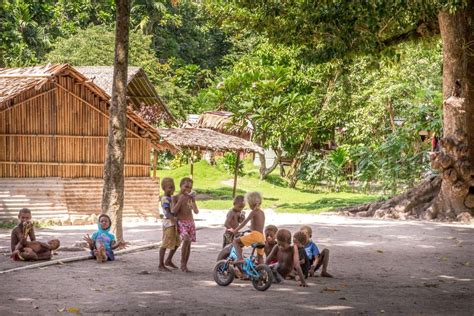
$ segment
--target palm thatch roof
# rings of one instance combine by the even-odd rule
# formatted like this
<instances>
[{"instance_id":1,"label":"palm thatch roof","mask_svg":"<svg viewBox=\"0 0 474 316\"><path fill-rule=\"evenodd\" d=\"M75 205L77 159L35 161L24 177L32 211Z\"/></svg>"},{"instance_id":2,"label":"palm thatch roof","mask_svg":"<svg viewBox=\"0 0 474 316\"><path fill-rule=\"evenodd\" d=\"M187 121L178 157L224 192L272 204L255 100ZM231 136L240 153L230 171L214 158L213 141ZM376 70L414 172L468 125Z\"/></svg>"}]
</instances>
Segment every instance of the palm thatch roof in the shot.
<instances>
[{"instance_id":1,"label":"palm thatch roof","mask_svg":"<svg viewBox=\"0 0 474 316\"><path fill-rule=\"evenodd\" d=\"M78 81L83 83L96 94L104 100L108 99L107 93L95 85L91 84L85 76L75 70L67 64L57 64L51 65L49 64L44 66L38 66L22 68L0 68L0 111L11 106L15 97L26 91L31 89L40 90L44 84L54 81L55 77L66 72Z\"/></svg>"},{"instance_id":2,"label":"palm thatch roof","mask_svg":"<svg viewBox=\"0 0 474 316\"><path fill-rule=\"evenodd\" d=\"M201 114L199 119L197 123L197 128L204 128L211 129L224 134L231 135L250 140L252 136L253 130L251 123L247 120L236 122L233 119L233 113L224 111L209 111Z\"/></svg>"},{"instance_id":3,"label":"palm thatch roof","mask_svg":"<svg viewBox=\"0 0 474 316\"><path fill-rule=\"evenodd\" d=\"M35 91L39 92L46 83L53 83L57 84L57 76L66 75L73 77L78 82L84 85L103 100L108 102L112 96L94 83L87 77L73 67L67 64L47 64L49 65L20 68L0 68L0 112L7 110L15 105L15 98L24 92ZM155 128L149 124L134 112L130 105L127 109L127 118L138 126L140 136L149 139L153 146L159 149L170 148L174 146L163 141Z\"/></svg>"},{"instance_id":4,"label":"palm thatch roof","mask_svg":"<svg viewBox=\"0 0 474 316\"><path fill-rule=\"evenodd\" d=\"M254 143L239 137L223 134L210 129L198 128L168 128L170 129L158 128L158 132L165 142L172 144L175 148L197 150L207 150L224 152L229 151L235 152L237 151L263 153L263 149Z\"/></svg>"},{"instance_id":5,"label":"palm thatch roof","mask_svg":"<svg viewBox=\"0 0 474 316\"><path fill-rule=\"evenodd\" d=\"M153 106L159 109L161 118L168 124L170 125L176 122L176 121L158 94L155 88L148 78L144 70L138 67L128 67L127 83L128 87L127 96L133 105L134 110L138 110L144 106ZM113 66L83 66L81 67L74 67L80 72L91 80L95 84L104 90L108 95L112 96L113 74L114 69Z\"/></svg>"}]
</instances>

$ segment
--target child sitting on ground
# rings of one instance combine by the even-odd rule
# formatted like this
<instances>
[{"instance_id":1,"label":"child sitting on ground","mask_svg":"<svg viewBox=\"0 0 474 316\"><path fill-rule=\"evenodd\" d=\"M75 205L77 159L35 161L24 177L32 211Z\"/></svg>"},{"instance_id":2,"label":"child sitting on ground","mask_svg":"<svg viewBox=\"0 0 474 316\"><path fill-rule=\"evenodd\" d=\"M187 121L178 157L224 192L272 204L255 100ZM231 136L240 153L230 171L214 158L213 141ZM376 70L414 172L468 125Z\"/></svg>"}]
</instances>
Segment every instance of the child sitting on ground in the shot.
<instances>
[{"instance_id":1,"label":"child sitting on ground","mask_svg":"<svg viewBox=\"0 0 474 316\"><path fill-rule=\"evenodd\" d=\"M245 197L249 206L252 210L249 215L237 228L233 229L229 229L229 231L235 234L246 225L249 221L251 222L250 227L251 233L236 239L232 242L237 252L238 258L235 264L243 263L242 252L242 246L249 246L255 243L265 243L265 239L263 234L263 230L265 222L265 215L263 211L260 207L262 202L262 197L260 193L256 192L248 192ZM263 261L264 249L263 248L259 249L256 249L257 255L257 261L260 265Z\"/></svg>"},{"instance_id":2,"label":"child sitting on ground","mask_svg":"<svg viewBox=\"0 0 474 316\"><path fill-rule=\"evenodd\" d=\"M298 276L299 286L307 286L301 269L299 256L298 253L298 247L295 245L291 246L291 232L286 229L279 229L276 235L277 243L266 260L266 264L270 265L271 270L272 268L275 283L279 283L283 282L285 278L290 276L294 270ZM277 263L269 264L275 257L277 259Z\"/></svg>"},{"instance_id":3,"label":"child sitting on ground","mask_svg":"<svg viewBox=\"0 0 474 316\"><path fill-rule=\"evenodd\" d=\"M173 256L180 245L180 239L177 228L177 220L174 214L171 213L172 203L172 196L175 190L174 182L172 178L163 178L161 185L165 195L161 197L161 204L164 216L163 223L163 230L162 243L159 254L159 270L161 271L172 272L166 266L176 269L178 268L172 261ZM164 260L167 248L169 252L166 262Z\"/></svg>"},{"instance_id":4,"label":"child sitting on ground","mask_svg":"<svg viewBox=\"0 0 474 316\"><path fill-rule=\"evenodd\" d=\"M276 235L278 231L278 228L274 225L267 225L265 229L265 249L264 247L265 256L268 257L272 250L276 245L277 244L276 239ZM276 257L270 264L276 263L277 262Z\"/></svg>"},{"instance_id":5,"label":"child sitting on ground","mask_svg":"<svg viewBox=\"0 0 474 316\"><path fill-rule=\"evenodd\" d=\"M112 261L115 259L113 250L120 248L124 248L129 244L121 240L117 242L114 235L109 232L111 225L111 220L109 216L105 214L101 214L98 219L98 231L93 233L92 236L87 235L83 238L88 244L91 251L91 255L96 258L97 262L102 263L108 261Z\"/></svg>"},{"instance_id":6,"label":"child sitting on ground","mask_svg":"<svg viewBox=\"0 0 474 316\"><path fill-rule=\"evenodd\" d=\"M305 245L305 249L308 257L311 263L311 267L309 271L309 276L314 276L316 271L322 266L322 270L321 275L323 277L334 277L327 272L329 257L329 250L326 248L320 252L318 248L315 243L311 240L312 236L312 230L310 226L304 225L299 229L308 237L308 241Z\"/></svg>"},{"instance_id":7,"label":"child sitting on ground","mask_svg":"<svg viewBox=\"0 0 474 316\"><path fill-rule=\"evenodd\" d=\"M196 242L196 230L193 213L198 214L199 212L195 201L195 197L192 193L193 182L191 178L185 177L180 182L180 193L173 197L172 213L177 216L178 231L182 240L181 263L181 270L184 272L189 272L187 265L189 260L191 248L191 242Z\"/></svg>"},{"instance_id":8,"label":"child sitting on ground","mask_svg":"<svg viewBox=\"0 0 474 316\"><path fill-rule=\"evenodd\" d=\"M22 240L26 241L29 235L31 241L36 241L33 224L31 222L32 215L30 210L28 208L24 208L20 210L18 215L19 223L11 232L11 252L13 253L18 245Z\"/></svg>"},{"instance_id":9,"label":"child sitting on ground","mask_svg":"<svg viewBox=\"0 0 474 316\"><path fill-rule=\"evenodd\" d=\"M234 198L233 203L233 207L227 214L226 220L224 224L225 228L228 229L232 228L233 229L237 228L240 223L245 220L245 212L241 211L245 208L245 203L244 196L239 195ZM234 238L234 234L228 230L225 230L223 237L223 248L232 243Z\"/></svg>"},{"instance_id":10,"label":"child sitting on ground","mask_svg":"<svg viewBox=\"0 0 474 316\"><path fill-rule=\"evenodd\" d=\"M311 266L311 265L304 246L308 243L308 238L306 234L301 231L299 231L294 234L293 238L293 242L296 247L297 245L300 262L300 266L303 274L306 279Z\"/></svg>"},{"instance_id":11,"label":"child sitting on ground","mask_svg":"<svg viewBox=\"0 0 474 316\"><path fill-rule=\"evenodd\" d=\"M13 252L11 256L13 260L31 261L44 260L50 260L53 254L52 251L58 249L60 245L60 240L56 239L51 240L46 243L37 241L27 241L25 237L24 239L17 244L16 248Z\"/></svg>"}]
</instances>

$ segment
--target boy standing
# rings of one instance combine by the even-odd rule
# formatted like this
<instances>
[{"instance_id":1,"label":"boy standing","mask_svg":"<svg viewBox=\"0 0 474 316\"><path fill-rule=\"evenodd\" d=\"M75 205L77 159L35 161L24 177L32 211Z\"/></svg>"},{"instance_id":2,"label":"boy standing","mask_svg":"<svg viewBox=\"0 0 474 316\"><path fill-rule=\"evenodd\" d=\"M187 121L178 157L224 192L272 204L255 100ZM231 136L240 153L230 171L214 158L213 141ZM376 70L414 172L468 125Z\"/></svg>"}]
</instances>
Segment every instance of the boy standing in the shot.
<instances>
[{"instance_id":1,"label":"boy standing","mask_svg":"<svg viewBox=\"0 0 474 316\"><path fill-rule=\"evenodd\" d=\"M277 246L275 246L266 260L266 264L268 264L275 258L277 259L277 263L270 265L274 275L274 283L280 283L295 270L299 279L299 286L307 287L301 268L297 245L291 245L291 232L286 229L280 229L277 233L276 237L277 241Z\"/></svg>"},{"instance_id":2,"label":"boy standing","mask_svg":"<svg viewBox=\"0 0 474 316\"><path fill-rule=\"evenodd\" d=\"M226 230L223 237L223 248L232 243L234 238L234 233L230 232L228 229L233 229L237 228L239 224L245 219L245 213L242 211L245 206L245 201L244 196L239 195L234 198L233 207L227 214L226 220L224 224Z\"/></svg>"},{"instance_id":3,"label":"boy standing","mask_svg":"<svg viewBox=\"0 0 474 316\"><path fill-rule=\"evenodd\" d=\"M249 246L255 243L260 243L265 244L265 239L263 233L264 226L265 222L265 215L263 211L260 207L262 202L262 196L257 192L250 192L246 194L246 198L247 202L252 210L249 215L237 228L233 229L229 229L229 231L235 234L242 228L250 221L251 223L250 225L251 233L247 235L241 237L234 240L233 243L238 255L238 260L234 263L243 263L242 252L242 246ZM256 250L259 264L263 262L264 249L262 248Z\"/></svg>"},{"instance_id":4,"label":"boy standing","mask_svg":"<svg viewBox=\"0 0 474 316\"><path fill-rule=\"evenodd\" d=\"M162 243L159 254L159 271L172 272L166 266L177 269L178 268L172 261L173 256L180 245L180 239L177 228L177 221L175 215L171 213L172 203L173 199L172 196L175 190L175 185L172 178L163 178L161 185L164 194L160 200L164 216L162 223L163 223L163 230ZM164 260L167 248L169 252L166 262Z\"/></svg>"},{"instance_id":5,"label":"boy standing","mask_svg":"<svg viewBox=\"0 0 474 316\"><path fill-rule=\"evenodd\" d=\"M308 241L305 245L305 249L310 262L311 262L311 267L309 273L310 276L314 276L315 272L322 266L322 270L321 275L323 277L334 277L327 272L328 263L329 259L329 251L326 247L321 253L315 243L311 240L312 236L312 230L310 226L304 225L299 229L308 237Z\"/></svg>"},{"instance_id":6,"label":"boy standing","mask_svg":"<svg viewBox=\"0 0 474 316\"><path fill-rule=\"evenodd\" d=\"M193 213L198 214L199 212L195 200L195 196L191 193L193 185L193 182L191 178L185 177L180 182L180 193L173 197L173 204L171 212L177 216L178 231L182 240L181 267L180 267L183 272L189 272L187 265L190 256L191 246L191 242L196 242L196 230Z\"/></svg>"},{"instance_id":7,"label":"boy standing","mask_svg":"<svg viewBox=\"0 0 474 316\"><path fill-rule=\"evenodd\" d=\"M19 223L11 232L11 252L13 253L19 243L26 242L29 235L31 241L35 241L36 239L33 226L31 222L30 222L32 217L31 212L28 208L24 208L20 210L18 215Z\"/></svg>"}]
</instances>

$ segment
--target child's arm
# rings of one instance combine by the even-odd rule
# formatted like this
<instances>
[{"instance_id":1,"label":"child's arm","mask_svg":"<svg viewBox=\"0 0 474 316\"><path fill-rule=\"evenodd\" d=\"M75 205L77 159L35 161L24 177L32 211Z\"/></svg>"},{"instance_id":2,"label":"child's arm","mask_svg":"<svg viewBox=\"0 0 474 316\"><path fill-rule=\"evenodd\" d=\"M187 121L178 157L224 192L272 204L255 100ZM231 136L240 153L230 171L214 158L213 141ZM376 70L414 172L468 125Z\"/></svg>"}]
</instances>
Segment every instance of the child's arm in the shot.
<instances>
[{"instance_id":1,"label":"child's arm","mask_svg":"<svg viewBox=\"0 0 474 316\"><path fill-rule=\"evenodd\" d=\"M16 233L16 228L12 230L11 235L11 252L14 252L18 244L19 240L19 239Z\"/></svg>"},{"instance_id":2,"label":"child's arm","mask_svg":"<svg viewBox=\"0 0 474 316\"><path fill-rule=\"evenodd\" d=\"M83 237L83 240L87 242L88 245L91 250L94 250L94 241L89 235L88 233L87 235Z\"/></svg>"},{"instance_id":3,"label":"child's arm","mask_svg":"<svg viewBox=\"0 0 474 316\"><path fill-rule=\"evenodd\" d=\"M34 229L34 227L30 227L32 228L30 229L28 234L30 238L31 241L35 241L36 239Z\"/></svg>"},{"instance_id":4,"label":"child's arm","mask_svg":"<svg viewBox=\"0 0 474 316\"><path fill-rule=\"evenodd\" d=\"M236 233L237 232L242 228L254 217L255 213L256 212L252 210L248 217L241 223L240 224L237 228L233 229L229 229L229 231Z\"/></svg>"},{"instance_id":5,"label":"child's arm","mask_svg":"<svg viewBox=\"0 0 474 316\"><path fill-rule=\"evenodd\" d=\"M272 249L270 253L266 258L265 264L267 264L267 265L273 260L277 258L278 252L278 247L276 244Z\"/></svg>"},{"instance_id":6,"label":"child's arm","mask_svg":"<svg viewBox=\"0 0 474 316\"><path fill-rule=\"evenodd\" d=\"M296 271L299 277L300 284L298 285L301 286L306 287L307 285L305 281L303 273L301 267L299 263L300 263L298 248L295 244L294 246L293 245L294 249L293 256L294 256L293 261L294 268Z\"/></svg>"},{"instance_id":7,"label":"child's arm","mask_svg":"<svg viewBox=\"0 0 474 316\"><path fill-rule=\"evenodd\" d=\"M192 202L192 208L195 214L198 214L199 213L199 209L198 208L194 197L193 196L191 200Z\"/></svg>"},{"instance_id":8,"label":"child's arm","mask_svg":"<svg viewBox=\"0 0 474 316\"><path fill-rule=\"evenodd\" d=\"M182 205L188 201L188 197L186 195L182 194L179 197L177 202L176 203L176 204L173 203L171 210L172 213L176 215L180 212Z\"/></svg>"}]
</instances>

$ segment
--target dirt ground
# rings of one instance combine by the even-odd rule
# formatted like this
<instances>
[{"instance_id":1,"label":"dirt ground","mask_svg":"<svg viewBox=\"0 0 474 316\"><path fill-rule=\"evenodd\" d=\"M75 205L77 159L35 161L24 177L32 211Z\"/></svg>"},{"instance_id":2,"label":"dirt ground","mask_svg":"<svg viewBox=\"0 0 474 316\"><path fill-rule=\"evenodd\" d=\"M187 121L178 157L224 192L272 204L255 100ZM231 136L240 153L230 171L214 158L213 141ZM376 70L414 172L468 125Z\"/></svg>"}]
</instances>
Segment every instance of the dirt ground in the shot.
<instances>
[{"instance_id":1,"label":"dirt ground","mask_svg":"<svg viewBox=\"0 0 474 316\"><path fill-rule=\"evenodd\" d=\"M50 315L74 313L108 315L165 315L169 314L192 315L198 314L219 315L251 314L274 315L296 314L391 315L474 315L474 225L455 225L417 221L396 221L361 219L322 215L317 216L267 213L267 222L296 231L302 223L309 224L314 228L313 238L321 248L330 248L330 265L328 271L336 277L332 279L318 277L309 279L309 288L299 288L293 280L280 285L273 284L267 292L257 292L249 282L237 280L228 287L219 287L213 280L211 271L222 241L224 211L203 211L198 217L198 242L193 245L190 262L191 273L174 272L170 273L158 272L158 249L118 256L115 262L103 264L90 260L0 275L0 315L28 314ZM128 222L125 228L125 238L134 245L141 245L161 240L161 224L148 222ZM94 230L94 225L37 229L38 239L60 238L63 246L71 246L85 234ZM10 261L8 256L9 230L1 229L0 237L0 271L28 264ZM60 251L56 258L75 256L83 252ZM180 255L178 251L175 262L179 262Z\"/></svg>"}]
</instances>

